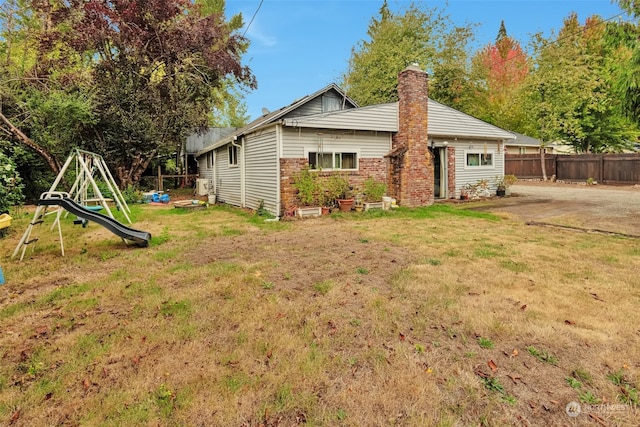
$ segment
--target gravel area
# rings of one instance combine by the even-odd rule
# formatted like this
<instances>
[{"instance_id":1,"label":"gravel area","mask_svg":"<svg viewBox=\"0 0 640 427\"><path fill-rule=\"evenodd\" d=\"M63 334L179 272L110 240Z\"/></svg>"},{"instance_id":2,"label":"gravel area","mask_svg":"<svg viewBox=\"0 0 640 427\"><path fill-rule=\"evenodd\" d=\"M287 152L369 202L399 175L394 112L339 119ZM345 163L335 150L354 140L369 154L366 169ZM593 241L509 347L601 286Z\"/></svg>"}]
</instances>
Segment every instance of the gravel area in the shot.
<instances>
[{"instance_id":1,"label":"gravel area","mask_svg":"<svg viewBox=\"0 0 640 427\"><path fill-rule=\"evenodd\" d=\"M496 212L506 213L518 220L528 222L533 221L588 229L630 234L640 236L640 185L628 186L585 185L577 184L530 182L520 182L511 187L512 196L497 200L490 210Z\"/></svg>"}]
</instances>

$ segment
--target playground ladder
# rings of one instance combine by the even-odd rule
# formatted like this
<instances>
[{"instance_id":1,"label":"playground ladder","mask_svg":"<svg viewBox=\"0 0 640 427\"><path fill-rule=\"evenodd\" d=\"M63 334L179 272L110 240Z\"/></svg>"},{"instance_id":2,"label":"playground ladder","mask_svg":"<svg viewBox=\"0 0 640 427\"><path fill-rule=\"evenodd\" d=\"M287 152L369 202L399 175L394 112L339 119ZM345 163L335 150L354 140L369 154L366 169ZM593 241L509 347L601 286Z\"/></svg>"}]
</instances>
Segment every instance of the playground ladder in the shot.
<instances>
[{"instance_id":1,"label":"playground ladder","mask_svg":"<svg viewBox=\"0 0 640 427\"><path fill-rule=\"evenodd\" d=\"M40 239L37 237L32 237L32 233L36 225L41 225L44 221L45 217L47 214L48 206L44 205L38 205L34 214L33 220L30 223L13 253L12 258L14 258L22 248L22 252L19 260L22 261L26 252L28 245L34 244ZM64 257L64 249L60 219L63 209L58 206L56 213L56 218L52 226L52 230L57 224L62 255ZM64 197L68 197L68 193L58 192L49 192L41 194L41 198Z\"/></svg>"}]
</instances>

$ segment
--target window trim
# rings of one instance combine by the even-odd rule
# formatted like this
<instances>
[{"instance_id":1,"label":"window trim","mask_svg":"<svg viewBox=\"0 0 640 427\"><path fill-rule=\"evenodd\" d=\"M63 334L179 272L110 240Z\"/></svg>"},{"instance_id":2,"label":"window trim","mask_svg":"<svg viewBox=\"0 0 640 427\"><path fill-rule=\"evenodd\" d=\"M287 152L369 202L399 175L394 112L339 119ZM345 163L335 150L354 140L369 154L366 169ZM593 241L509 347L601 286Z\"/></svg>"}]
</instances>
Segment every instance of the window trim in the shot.
<instances>
[{"instance_id":1,"label":"window trim","mask_svg":"<svg viewBox=\"0 0 640 427\"><path fill-rule=\"evenodd\" d=\"M310 171L359 171L360 154L360 150L328 151L314 151L305 149L305 157L309 165ZM309 156L313 153L318 154L329 155L331 156L332 166L331 168L311 168L311 162L309 162ZM336 155L340 155L340 159L341 166L343 161L342 155L346 155L345 154L349 155L350 154L355 156L355 168L350 168L346 169L341 167L339 168L335 168L335 161Z\"/></svg>"},{"instance_id":2,"label":"window trim","mask_svg":"<svg viewBox=\"0 0 640 427\"><path fill-rule=\"evenodd\" d=\"M228 159L228 163L229 167L238 167L239 165L239 147L232 145L234 144L229 144L228 147L228 153L227 151Z\"/></svg>"},{"instance_id":3,"label":"window trim","mask_svg":"<svg viewBox=\"0 0 640 427\"><path fill-rule=\"evenodd\" d=\"M472 169L474 170L479 169L495 169L496 167L495 163L496 157L496 151L494 150L473 149L471 150L465 150L464 159L464 169ZM485 165L481 164L477 165L469 165L468 161L468 157L471 153L471 155L476 154L480 156L479 159L481 162L482 157L485 153L491 156L491 165Z\"/></svg>"}]
</instances>

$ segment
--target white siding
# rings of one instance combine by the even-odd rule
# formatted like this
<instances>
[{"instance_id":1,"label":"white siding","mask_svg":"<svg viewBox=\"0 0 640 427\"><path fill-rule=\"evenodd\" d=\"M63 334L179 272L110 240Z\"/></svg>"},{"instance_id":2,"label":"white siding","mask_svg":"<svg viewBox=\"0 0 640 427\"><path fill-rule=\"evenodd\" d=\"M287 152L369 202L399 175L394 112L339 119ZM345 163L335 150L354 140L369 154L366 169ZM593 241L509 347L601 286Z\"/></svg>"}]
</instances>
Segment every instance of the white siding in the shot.
<instances>
[{"instance_id":1,"label":"white siding","mask_svg":"<svg viewBox=\"0 0 640 427\"><path fill-rule=\"evenodd\" d=\"M320 131L313 129L298 129L287 127L282 132L283 158L306 158L308 152L326 151L343 152L357 152L360 158L381 158L391 150L391 134L387 132L363 131L352 131L328 130Z\"/></svg>"},{"instance_id":2,"label":"white siding","mask_svg":"<svg viewBox=\"0 0 640 427\"><path fill-rule=\"evenodd\" d=\"M228 144L216 150L216 166L215 164L216 173L215 180L217 200L229 204L236 206L241 206L241 193L240 166L230 166L228 156Z\"/></svg>"},{"instance_id":3,"label":"white siding","mask_svg":"<svg viewBox=\"0 0 640 427\"><path fill-rule=\"evenodd\" d=\"M266 209L275 214L279 213L278 200L278 178L279 166L277 154L276 132L273 128L268 131L249 135L244 141L245 179L245 186L246 190L245 199L245 207L252 209L257 209L261 200L263 200Z\"/></svg>"},{"instance_id":4,"label":"white siding","mask_svg":"<svg viewBox=\"0 0 640 427\"><path fill-rule=\"evenodd\" d=\"M502 176L504 173L504 153L497 142L471 141L459 141L449 144L449 149L455 149L455 197L459 197L461 188L466 184L475 184L482 179L486 179L489 183L492 194L496 190L495 181L497 176ZM466 153L484 153L486 147L486 153L493 153L493 164L491 167L487 166L480 166L470 167L466 165Z\"/></svg>"},{"instance_id":5,"label":"white siding","mask_svg":"<svg viewBox=\"0 0 640 427\"><path fill-rule=\"evenodd\" d=\"M286 126L323 129L340 129L363 130L395 132L398 130L398 114L397 103L390 103L358 108L356 108L303 117L298 117L286 118L285 122Z\"/></svg>"}]
</instances>

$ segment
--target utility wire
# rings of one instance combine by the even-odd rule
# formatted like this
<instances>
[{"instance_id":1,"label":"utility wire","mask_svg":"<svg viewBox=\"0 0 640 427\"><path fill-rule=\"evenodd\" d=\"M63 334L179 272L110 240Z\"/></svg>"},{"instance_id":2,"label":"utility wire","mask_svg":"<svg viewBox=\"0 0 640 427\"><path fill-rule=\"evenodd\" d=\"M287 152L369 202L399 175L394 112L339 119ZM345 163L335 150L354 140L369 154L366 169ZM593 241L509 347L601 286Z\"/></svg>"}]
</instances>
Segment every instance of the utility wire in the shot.
<instances>
[{"instance_id":1,"label":"utility wire","mask_svg":"<svg viewBox=\"0 0 640 427\"><path fill-rule=\"evenodd\" d=\"M244 34L243 32L243 37L245 36L248 30L255 18L262 5L264 0L261 0L259 4L250 21L245 29Z\"/></svg>"}]
</instances>

